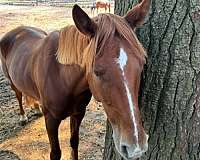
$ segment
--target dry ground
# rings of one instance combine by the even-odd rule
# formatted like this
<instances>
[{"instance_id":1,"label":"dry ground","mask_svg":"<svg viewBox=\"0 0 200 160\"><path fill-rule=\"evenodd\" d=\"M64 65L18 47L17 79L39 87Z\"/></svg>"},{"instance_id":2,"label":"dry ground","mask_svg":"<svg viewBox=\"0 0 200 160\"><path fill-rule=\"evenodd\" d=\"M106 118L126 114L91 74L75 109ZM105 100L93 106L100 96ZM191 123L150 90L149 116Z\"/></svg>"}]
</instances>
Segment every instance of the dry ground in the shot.
<instances>
[{"instance_id":1,"label":"dry ground","mask_svg":"<svg viewBox=\"0 0 200 160\"><path fill-rule=\"evenodd\" d=\"M34 111L30 108L26 108L26 112L29 118L29 123L25 127L19 126L19 107L14 94L11 90L7 80L5 78L0 69L0 160L49 160L49 144L45 128L43 117L36 117ZM12 29L20 25L26 25L39 27L49 32L63 27L72 23L71 14L71 9L50 7L31 7L1 6L0 4L0 36ZM79 150L80 156L80 160L101 160L103 151L105 128L105 116L102 107L98 106L93 99L88 107L86 115L80 129L80 146ZM60 130L61 147L63 152L62 160L68 160L70 152L69 141L69 121L65 120L61 125Z\"/></svg>"}]
</instances>

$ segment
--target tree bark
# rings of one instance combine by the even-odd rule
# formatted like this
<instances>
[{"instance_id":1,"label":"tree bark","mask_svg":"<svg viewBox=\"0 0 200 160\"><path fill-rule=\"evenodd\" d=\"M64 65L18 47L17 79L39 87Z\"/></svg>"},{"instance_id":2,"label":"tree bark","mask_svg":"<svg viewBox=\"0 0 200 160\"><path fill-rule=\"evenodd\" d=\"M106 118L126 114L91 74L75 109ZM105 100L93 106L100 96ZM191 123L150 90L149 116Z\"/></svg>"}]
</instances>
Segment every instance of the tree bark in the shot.
<instances>
[{"instance_id":1,"label":"tree bark","mask_svg":"<svg viewBox=\"0 0 200 160\"><path fill-rule=\"evenodd\" d=\"M149 148L147 153L141 157L141 160L200 160L200 0L152 0L152 3L149 15L146 19L144 25L136 31L139 39L146 49L148 54L147 63L144 70L144 84L142 88L142 98L143 102L140 108L145 129L149 136ZM104 155L104 160L120 160L122 159L116 151L112 139L112 130L108 123ZM115 14L124 15L132 6L132 4L137 4L136 0L115 0Z\"/></svg>"}]
</instances>

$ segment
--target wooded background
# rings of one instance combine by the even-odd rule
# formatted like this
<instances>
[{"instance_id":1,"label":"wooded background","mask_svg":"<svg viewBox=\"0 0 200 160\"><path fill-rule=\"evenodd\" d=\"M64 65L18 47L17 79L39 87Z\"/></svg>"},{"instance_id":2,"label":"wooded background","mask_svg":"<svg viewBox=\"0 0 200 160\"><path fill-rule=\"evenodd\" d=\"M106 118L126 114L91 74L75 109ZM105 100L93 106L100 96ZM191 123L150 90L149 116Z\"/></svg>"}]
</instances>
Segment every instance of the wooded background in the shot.
<instances>
[{"instance_id":1,"label":"wooded background","mask_svg":"<svg viewBox=\"0 0 200 160\"><path fill-rule=\"evenodd\" d=\"M144 70L142 88L142 93L140 109L146 132L149 134L149 147L148 151L140 160L200 160L200 0L152 0L151 8L143 26L137 29L136 33L148 53L147 63ZM108 123L104 156L104 160L123 160L115 150L112 138L112 130ZM115 0L115 14L124 15L131 7L138 2L135 0Z\"/></svg>"}]
</instances>

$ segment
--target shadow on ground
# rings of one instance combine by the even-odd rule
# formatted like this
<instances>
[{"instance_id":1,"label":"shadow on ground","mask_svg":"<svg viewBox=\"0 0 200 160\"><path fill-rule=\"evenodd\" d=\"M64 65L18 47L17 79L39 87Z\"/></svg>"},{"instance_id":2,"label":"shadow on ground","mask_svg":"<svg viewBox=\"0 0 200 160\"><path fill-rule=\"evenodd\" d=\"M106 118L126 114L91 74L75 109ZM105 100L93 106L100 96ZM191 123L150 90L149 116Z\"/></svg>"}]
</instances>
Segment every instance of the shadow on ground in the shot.
<instances>
[{"instance_id":1,"label":"shadow on ground","mask_svg":"<svg viewBox=\"0 0 200 160\"><path fill-rule=\"evenodd\" d=\"M16 154L11 151L7 150L0 150L0 160L11 160L9 159L16 160L21 160Z\"/></svg>"}]
</instances>

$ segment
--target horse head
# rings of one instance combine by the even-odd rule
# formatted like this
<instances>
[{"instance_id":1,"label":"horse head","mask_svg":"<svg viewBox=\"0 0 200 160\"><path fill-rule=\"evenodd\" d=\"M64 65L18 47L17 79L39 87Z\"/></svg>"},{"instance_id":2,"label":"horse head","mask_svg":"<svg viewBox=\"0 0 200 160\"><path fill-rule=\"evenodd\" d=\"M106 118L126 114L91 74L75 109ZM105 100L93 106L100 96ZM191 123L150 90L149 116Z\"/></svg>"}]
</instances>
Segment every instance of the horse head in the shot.
<instances>
[{"instance_id":1,"label":"horse head","mask_svg":"<svg viewBox=\"0 0 200 160\"><path fill-rule=\"evenodd\" d=\"M149 8L150 2L149 0L144 0L130 10L124 17L110 14L101 14L92 19L79 7L76 4L73 9L73 17L75 24L79 31L90 38L90 57L86 55L88 59L93 55L92 61L88 67L86 66L88 84L96 100L102 102L104 108L113 130L113 137L115 145L118 151L123 157L127 159L140 157L143 153L147 151L148 145L148 135L146 134L142 125L138 103L138 95L140 83L140 76L143 69L143 65L145 64L145 58L146 54L142 46L134 33L134 29L143 22Z\"/></svg>"}]
</instances>

